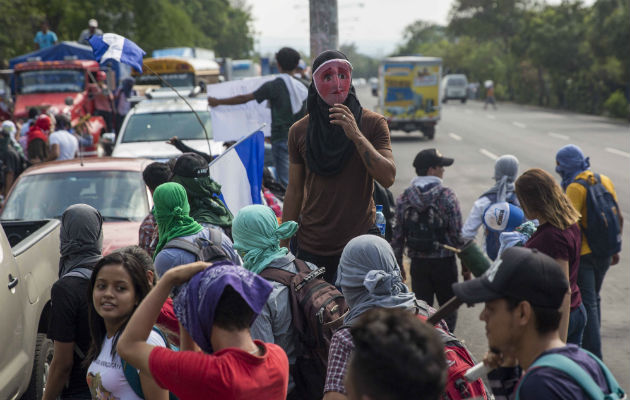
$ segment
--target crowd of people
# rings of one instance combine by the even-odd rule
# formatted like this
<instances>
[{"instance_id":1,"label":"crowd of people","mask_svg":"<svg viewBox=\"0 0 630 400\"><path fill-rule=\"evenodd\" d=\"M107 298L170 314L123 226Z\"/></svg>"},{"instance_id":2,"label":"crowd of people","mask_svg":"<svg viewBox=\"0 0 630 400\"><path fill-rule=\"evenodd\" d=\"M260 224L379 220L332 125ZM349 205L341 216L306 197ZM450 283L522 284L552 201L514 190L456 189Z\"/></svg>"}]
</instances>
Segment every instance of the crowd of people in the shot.
<instances>
[{"instance_id":1,"label":"crowd of people","mask_svg":"<svg viewBox=\"0 0 630 400\"><path fill-rule=\"evenodd\" d=\"M615 396L624 395L601 360L599 291L608 265L618 262L619 246L606 249L589 234L597 220L589 195L600 182L615 207L616 194L609 178L592 172L583 151L572 145L559 149L557 161L562 187L542 169L529 169L519 176L516 156L504 155L495 162L495 184L476 201L465 224L455 192L443 184L443 173L454 161L434 149L422 149L412 162L418 176L397 200L392 240L388 243L375 225L374 183L390 188L397 175L386 118L362 107L351 84L352 64L340 51L325 51L312 61L313 79L299 109L292 104L303 96L293 87L294 53L284 49L276 56L286 76L243 98L209 99L210 104L237 104L244 101L269 99L277 125L274 159L282 183L284 151L288 154L287 184L281 219L268 205L250 205L233 214L221 200L221 187L210 176L207 157L187 152L168 163L152 162L142 175L155 205L140 227L138 245L102 256L102 218L98 210L82 203L68 207L61 217L59 280L53 285L49 336L55 343L44 399L183 399L441 399L494 398L586 399L597 391ZM441 306L454 297L467 304L486 303L479 319L485 322L489 350L482 361L490 368L488 389L480 379L463 377L476 361L455 333L456 311L435 318L434 297ZM463 282L458 282L457 252L472 247L480 226L484 225L486 271L480 271L462 256ZM409 288L404 266L405 255L411 259ZM35 119L35 129L52 129ZM306 114L291 122L299 111Z\"/></svg>"}]
</instances>

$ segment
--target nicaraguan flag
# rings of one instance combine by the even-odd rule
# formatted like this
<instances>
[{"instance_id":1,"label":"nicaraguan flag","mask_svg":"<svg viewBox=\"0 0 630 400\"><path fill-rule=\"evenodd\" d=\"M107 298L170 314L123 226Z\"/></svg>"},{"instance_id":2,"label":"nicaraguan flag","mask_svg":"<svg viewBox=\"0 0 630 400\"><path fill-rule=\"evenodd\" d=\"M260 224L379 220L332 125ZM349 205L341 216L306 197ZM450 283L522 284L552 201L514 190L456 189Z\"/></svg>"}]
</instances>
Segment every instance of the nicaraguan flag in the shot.
<instances>
[{"instance_id":1,"label":"nicaraguan flag","mask_svg":"<svg viewBox=\"0 0 630 400\"><path fill-rule=\"evenodd\" d=\"M142 73L143 57L146 53L136 44L132 41L122 36L112 33L107 33L103 35L93 35L88 40L92 46L95 59L99 62L102 63L109 59L114 59L114 60L131 66L138 71Z\"/></svg>"},{"instance_id":2,"label":"nicaraguan flag","mask_svg":"<svg viewBox=\"0 0 630 400\"><path fill-rule=\"evenodd\" d=\"M223 201L234 216L243 207L253 204L262 204L262 179L264 164L264 135L262 131L256 131L238 142L215 159L209 164L210 176L222 186Z\"/></svg>"}]
</instances>

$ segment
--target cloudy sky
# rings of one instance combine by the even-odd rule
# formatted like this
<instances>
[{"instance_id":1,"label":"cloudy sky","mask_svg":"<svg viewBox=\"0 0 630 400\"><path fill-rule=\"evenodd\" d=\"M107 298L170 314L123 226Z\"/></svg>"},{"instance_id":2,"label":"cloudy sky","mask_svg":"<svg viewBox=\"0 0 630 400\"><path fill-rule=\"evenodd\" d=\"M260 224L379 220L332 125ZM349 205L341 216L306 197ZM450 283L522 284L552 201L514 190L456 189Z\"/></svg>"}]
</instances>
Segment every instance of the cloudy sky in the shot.
<instances>
[{"instance_id":1,"label":"cloudy sky","mask_svg":"<svg viewBox=\"0 0 630 400\"><path fill-rule=\"evenodd\" d=\"M448 18L448 13L454 0L338 0L340 44L349 43L356 43L361 52L375 56L381 56L390 53L402 39L402 32L405 26L419 19L430 21L446 25ZM282 46L290 46L308 54L309 50L309 0L246 0L252 7L256 36L255 49L264 53L272 53ZM560 0L548 0L547 3L560 3ZM592 4L595 0L586 0L585 4Z\"/></svg>"}]
</instances>

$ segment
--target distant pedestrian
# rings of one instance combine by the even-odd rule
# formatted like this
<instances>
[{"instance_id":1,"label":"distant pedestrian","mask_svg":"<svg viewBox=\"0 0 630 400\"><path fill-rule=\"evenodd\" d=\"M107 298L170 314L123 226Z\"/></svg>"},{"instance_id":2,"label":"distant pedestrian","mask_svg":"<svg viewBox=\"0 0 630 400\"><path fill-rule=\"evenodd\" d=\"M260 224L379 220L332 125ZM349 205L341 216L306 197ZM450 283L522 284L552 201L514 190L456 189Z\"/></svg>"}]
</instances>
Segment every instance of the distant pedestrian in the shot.
<instances>
[{"instance_id":1,"label":"distant pedestrian","mask_svg":"<svg viewBox=\"0 0 630 400\"><path fill-rule=\"evenodd\" d=\"M121 85L116 91L114 97L116 117L116 127L115 131L118 132L119 131L126 116L131 108L130 98L137 95L137 93L133 88L135 82L132 77L128 77L122 80Z\"/></svg>"},{"instance_id":2,"label":"distant pedestrian","mask_svg":"<svg viewBox=\"0 0 630 400\"><path fill-rule=\"evenodd\" d=\"M41 30L37 32L35 36L34 41L38 46L39 49L44 49L52 46L58 43L57 35L53 31L49 30L49 26L47 21L43 21L41 24Z\"/></svg>"},{"instance_id":3,"label":"distant pedestrian","mask_svg":"<svg viewBox=\"0 0 630 400\"><path fill-rule=\"evenodd\" d=\"M353 238L369 232L378 233L378 229L375 225L375 207L373 199L373 180L377 181L386 189L394 183L396 170L391 148L389 130L384 117L362 107L352 85L352 65L345 55L338 51L330 50L320 54L313 62L313 81L308 89L307 115L291 127L289 134L290 177L283 208L283 220L300 221L300 228L297 234L297 257L326 269L325 278L329 283L333 283L343 247Z\"/></svg>"},{"instance_id":4,"label":"distant pedestrian","mask_svg":"<svg viewBox=\"0 0 630 400\"><path fill-rule=\"evenodd\" d=\"M90 93L94 100L94 113L96 116L100 116L105 120L107 132L112 132L114 129L114 97L107 84L107 74L103 71L97 71L95 75L97 85Z\"/></svg>"},{"instance_id":5,"label":"distant pedestrian","mask_svg":"<svg viewBox=\"0 0 630 400\"><path fill-rule=\"evenodd\" d=\"M29 161L33 164L37 164L46 161L48 158L48 136L52 128L51 118L45 114L40 114L34 124L31 125L27 134L27 153Z\"/></svg>"},{"instance_id":6,"label":"distant pedestrian","mask_svg":"<svg viewBox=\"0 0 630 400\"><path fill-rule=\"evenodd\" d=\"M457 298L468 304L486 303L479 317L484 322L489 351L484 361L493 370L487 375L495 397L503 399L513 399L518 396L522 399L548 399L581 400L605 397L590 397L583 388L587 385L598 391L609 393L614 389L614 399L624 398L623 392L615 382L608 380L605 372L612 376L606 367L594 356L572 344L566 344L560 339L559 328L561 317L560 307L569 289L569 283L562 269L554 259L534 249L513 247L506 250L482 277L452 285Z\"/></svg>"},{"instance_id":7,"label":"distant pedestrian","mask_svg":"<svg viewBox=\"0 0 630 400\"><path fill-rule=\"evenodd\" d=\"M605 213L611 218L609 226L619 230L615 233L620 237L623 224L623 217L621 212L618 208L618 200L614 185L608 176L596 174L590 169L590 161L578 146L570 144L563 147L557 152L556 159L557 164L556 171L562 178L562 187L570 201L581 217L579 222L582 233L581 239L580 266L577 281L587 314L587 320L582 343L583 347L602 359L602 353L600 332L601 322L601 305L600 292L605 275L610 266L619 264L619 255L618 251L608 255L594 254L593 246L589 239L589 228L588 224L590 211L587 205L587 187L599 183L603 186L603 190L611 194L614 200L614 210L597 210L596 213L612 211L612 214ZM594 231L598 229L606 231L600 222L600 226L591 227ZM618 221L612 221L614 214Z\"/></svg>"},{"instance_id":8,"label":"distant pedestrian","mask_svg":"<svg viewBox=\"0 0 630 400\"><path fill-rule=\"evenodd\" d=\"M221 105L232 105L243 104L255 99L259 103L267 100L271 108L271 138L274 167L280 182L286 187L289 181L289 156L287 144L289 128L304 115L304 105L308 92L304 84L292 75L300 60L299 52L291 48L285 47L276 52L276 59L280 73L279 77L262 85L255 92L228 98L219 99L212 97L208 97L209 104L213 107Z\"/></svg>"},{"instance_id":9,"label":"distant pedestrian","mask_svg":"<svg viewBox=\"0 0 630 400\"><path fill-rule=\"evenodd\" d=\"M421 150L412 162L418 176L413 179L410 185L397 200L396 223L391 243L399 265L402 265L404 249L411 260L410 270L413 291L418 298L432 305L435 297L441 306L453 296L451 285L459 280L455 253L440 246L443 244L458 248L463 244L460 235L462 227L462 218L458 199L453 191L442 184L445 167L453 164L454 159L445 157L435 148ZM457 314L453 313L445 319L451 331L455 329Z\"/></svg>"},{"instance_id":10,"label":"distant pedestrian","mask_svg":"<svg viewBox=\"0 0 630 400\"><path fill-rule=\"evenodd\" d=\"M98 23L96 19L90 19L88 22L88 28L83 30L80 35L77 41L79 43L87 46L91 46L88 40L92 35L103 35L103 31L98 28Z\"/></svg>"},{"instance_id":11,"label":"distant pedestrian","mask_svg":"<svg viewBox=\"0 0 630 400\"><path fill-rule=\"evenodd\" d=\"M154 206L141 223L139 230L139 246L149 254L153 258L156 247L159 239L157 223L154 216ZM169 182L172 172L168 164L160 162L155 162L148 165L143 172L143 179L152 196L156 188L161 184Z\"/></svg>"},{"instance_id":12,"label":"distant pedestrian","mask_svg":"<svg viewBox=\"0 0 630 400\"><path fill-rule=\"evenodd\" d=\"M11 132L15 133L15 127L11 121L4 121L0 130L0 171L2 182L2 195L5 200L7 195L17 178L23 170L22 160L20 156L11 144Z\"/></svg>"},{"instance_id":13,"label":"distant pedestrian","mask_svg":"<svg viewBox=\"0 0 630 400\"><path fill-rule=\"evenodd\" d=\"M67 117L59 113L56 117L56 126L57 130L51 133L48 138L49 148L48 160L67 160L75 158L77 156L79 149L79 141L76 136L69 132L70 126L70 122Z\"/></svg>"},{"instance_id":14,"label":"distant pedestrian","mask_svg":"<svg viewBox=\"0 0 630 400\"><path fill-rule=\"evenodd\" d=\"M486 95L484 103L484 110L487 109L488 104L491 104L495 110L497 109L496 104L494 83L491 81L487 81L485 82L486 90Z\"/></svg>"}]
</instances>

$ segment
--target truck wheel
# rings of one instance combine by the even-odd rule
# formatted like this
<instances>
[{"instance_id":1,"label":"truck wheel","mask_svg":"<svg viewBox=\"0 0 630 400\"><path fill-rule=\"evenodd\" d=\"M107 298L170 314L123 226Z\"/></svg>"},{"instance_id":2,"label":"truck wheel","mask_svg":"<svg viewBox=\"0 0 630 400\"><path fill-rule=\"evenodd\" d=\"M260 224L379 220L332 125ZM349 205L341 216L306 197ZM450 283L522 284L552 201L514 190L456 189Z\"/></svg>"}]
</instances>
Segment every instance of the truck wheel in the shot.
<instances>
[{"instance_id":1,"label":"truck wheel","mask_svg":"<svg viewBox=\"0 0 630 400\"><path fill-rule=\"evenodd\" d=\"M429 140L433 140L435 135L435 127L433 126L431 127L427 127L423 133Z\"/></svg>"},{"instance_id":2,"label":"truck wheel","mask_svg":"<svg viewBox=\"0 0 630 400\"><path fill-rule=\"evenodd\" d=\"M26 393L22 396L21 400L37 400L42 398L45 389L48 373L53 356L53 349L54 349L52 340L48 339L44 333L37 333L36 345L31 379Z\"/></svg>"},{"instance_id":3,"label":"truck wheel","mask_svg":"<svg viewBox=\"0 0 630 400\"><path fill-rule=\"evenodd\" d=\"M443 97L442 103L447 103L448 99L445 97L444 99Z\"/></svg>"}]
</instances>

